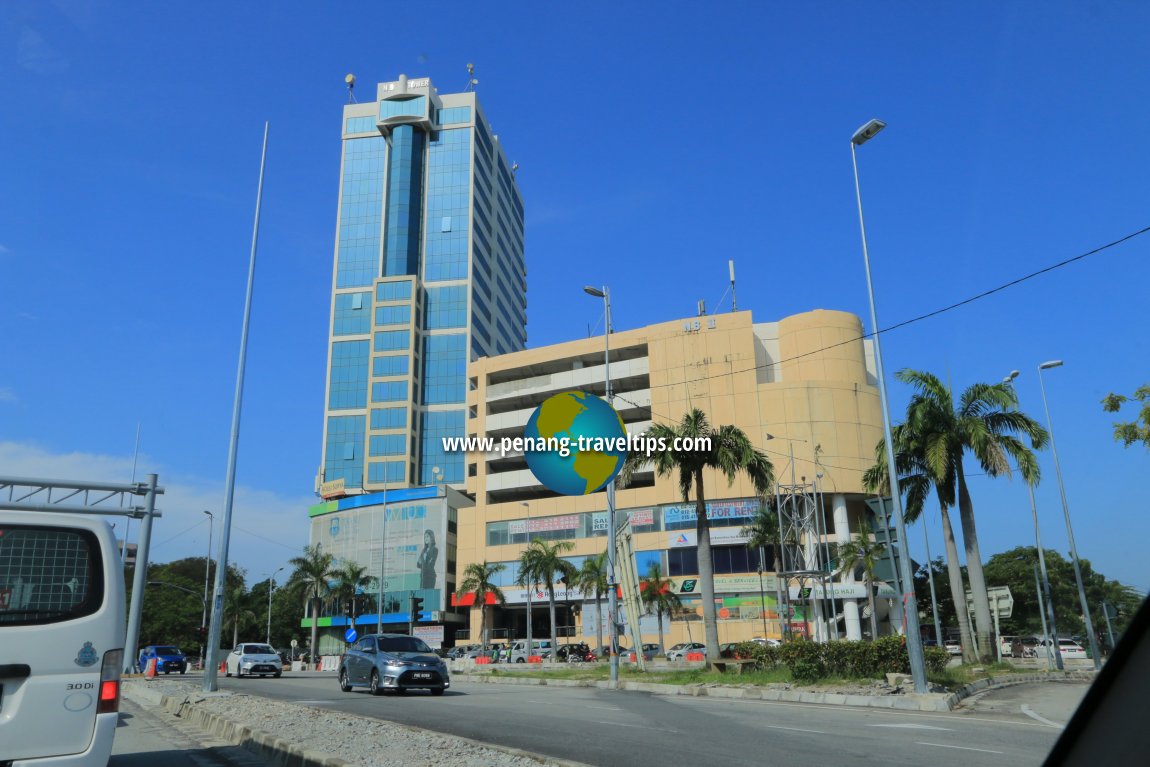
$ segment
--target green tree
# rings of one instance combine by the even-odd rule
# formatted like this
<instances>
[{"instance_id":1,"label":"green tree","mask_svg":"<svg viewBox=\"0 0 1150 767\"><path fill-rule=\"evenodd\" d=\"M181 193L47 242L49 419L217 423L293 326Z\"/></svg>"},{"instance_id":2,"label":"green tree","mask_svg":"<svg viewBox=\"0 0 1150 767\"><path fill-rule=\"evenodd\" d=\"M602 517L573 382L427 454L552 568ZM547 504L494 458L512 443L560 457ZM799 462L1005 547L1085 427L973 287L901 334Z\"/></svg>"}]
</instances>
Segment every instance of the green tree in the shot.
<instances>
[{"instance_id":1,"label":"green tree","mask_svg":"<svg viewBox=\"0 0 1150 767\"><path fill-rule=\"evenodd\" d=\"M784 603L781 592L782 581L778 574L781 569L781 546L780 523L777 509L764 502L752 518L750 523L742 528L742 535L748 538L747 546L753 550L759 550L759 568L760 576L765 567L764 559L768 554L772 557L775 580L776 611L779 617L780 635L783 635L784 620L781 611ZM765 613L766 607L765 601L760 607ZM787 541L788 545L795 542Z\"/></svg>"},{"instance_id":2,"label":"green tree","mask_svg":"<svg viewBox=\"0 0 1150 767\"><path fill-rule=\"evenodd\" d=\"M677 425L654 424L646 435L663 441L664 449L649 456L637 451L628 456L620 475L620 483L626 486L636 471L651 463L660 477L676 475L684 501L689 501L692 489L695 493L697 556L704 620L707 664L720 661L716 610L714 596L714 568L711 550L710 525L706 510L704 483L704 470L712 470L723 474L731 485L739 474L745 474L751 481L758 495L766 497L774 482L773 466L764 453L756 449L743 431L729 424L714 429L701 409L691 409ZM696 449L676 449L676 445L689 445ZM683 444L680 439L691 440Z\"/></svg>"},{"instance_id":3,"label":"green tree","mask_svg":"<svg viewBox=\"0 0 1150 767\"><path fill-rule=\"evenodd\" d=\"M1132 421L1124 422L1115 422L1114 427L1114 438L1127 447L1139 441L1150 450L1150 383L1138 388L1132 396L1133 401L1140 403L1140 410ZM1127 396L1111 393L1102 402L1103 408L1107 413L1118 413L1123 404L1131 400Z\"/></svg>"},{"instance_id":4,"label":"green tree","mask_svg":"<svg viewBox=\"0 0 1150 767\"><path fill-rule=\"evenodd\" d=\"M494 582L495 576L506 569L506 565L502 563L493 563L485 560L481 563L471 563L464 570L458 589L464 593L474 593L481 610L481 642L485 651L487 647L487 607L486 598L489 593L501 604L505 603L505 597L502 591Z\"/></svg>"},{"instance_id":5,"label":"green tree","mask_svg":"<svg viewBox=\"0 0 1150 767\"><path fill-rule=\"evenodd\" d=\"M318 654L318 620L322 601L331 591L330 582L339 576L333 566L334 557L329 553L323 552L320 544L305 546L303 555L289 559L289 565L295 568L285 587L307 601L312 616L310 647L310 663L316 663Z\"/></svg>"},{"instance_id":6,"label":"green tree","mask_svg":"<svg viewBox=\"0 0 1150 767\"><path fill-rule=\"evenodd\" d=\"M558 541L551 543L536 537L522 556L527 569L537 581L543 583L547 587L549 603L551 648L557 648L557 626L554 588L557 581L561 579L568 584L573 584L576 579L577 571L576 567L561 556L575 548L571 541Z\"/></svg>"},{"instance_id":7,"label":"green tree","mask_svg":"<svg viewBox=\"0 0 1150 767\"><path fill-rule=\"evenodd\" d=\"M867 592L870 612L871 641L878 639L876 610L873 585L876 570L885 553L885 546L859 533L854 539L838 547L839 570L841 574L855 574L861 570Z\"/></svg>"},{"instance_id":8,"label":"green tree","mask_svg":"<svg viewBox=\"0 0 1150 767\"><path fill-rule=\"evenodd\" d=\"M376 582L376 577L367 574L367 567L347 559L342 565L334 569L334 577L337 582L334 588L335 595L341 608L347 601L354 600L358 594L366 591L374 586Z\"/></svg>"},{"instance_id":9,"label":"green tree","mask_svg":"<svg viewBox=\"0 0 1150 767\"><path fill-rule=\"evenodd\" d=\"M926 460L924 443L920 435L904 423L893 427L892 432L900 489L905 496L904 517L909 524L917 521L921 515L930 489L934 488L940 511L940 517L947 563L948 587L951 593L965 594L965 579L948 510L955 506L954 478L952 473L934 476ZM885 438L875 446L875 464L863 474L863 487L882 496L890 496L885 443ZM976 655L966 602L964 598L953 602L964 662L975 662Z\"/></svg>"},{"instance_id":10,"label":"green tree","mask_svg":"<svg viewBox=\"0 0 1150 767\"><path fill-rule=\"evenodd\" d=\"M671 616L677 613L682 607L680 598L674 593L672 581L668 578L663 577L660 564L652 561L647 576L639 582L641 597L646 609L647 614L653 614L657 615L660 653L664 653L664 633L663 615ZM641 652L641 648L637 648L636 652Z\"/></svg>"},{"instance_id":11,"label":"green tree","mask_svg":"<svg viewBox=\"0 0 1150 767\"><path fill-rule=\"evenodd\" d=\"M223 626L231 625L233 633L232 646L236 646L239 642L239 633L241 628L245 629L257 621L256 613L252 608L250 595L244 587L240 585L226 590L224 594L223 609Z\"/></svg>"},{"instance_id":12,"label":"green tree","mask_svg":"<svg viewBox=\"0 0 1150 767\"><path fill-rule=\"evenodd\" d=\"M895 376L915 389L907 409L906 426L921 449L923 464L930 479L956 489L975 616L978 649L982 659L988 662L994 655L991 640L992 625L972 500L970 495L963 464L964 455L969 451L987 476L1010 475L1012 458L1026 482L1036 486L1039 478L1038 462L1034 454L1016 434L1028 438L1032 449L1041 449L1048 440L1048 433L1038 422L1017 409L1018 401L1012 386L1001 382L995 384L975 383L965 389L956 402L949 387L931 373L905 369Z\"/></svg>"},{"instance_id":13,"label":"green tree","mask_svg":"<svg viewBox=\"0 0 1150 767\"><path fill-rule=\"evenodd\" d=\"M602 627L602 597L608 591L607 570L608 551L604 551L599 554L587 557L583 562L575 580L575 586L585 595L594 595L596 607L597 628L596 632L599 654L602 655L603 648Z\"/></svg>"},{"instance_id":14,"label":"green tree","mask_svg":"<svg viewBox=\"0 0 1150 767\"><path fill-rule=\"evenodd\" d=\"M191 653L199 652L201 642L196 633L203 617L203 601L205 557L192 557L165 563L154 563L149 566L147 578L149 585L145 593L141 621L139 647L155 644L174 644ZM245 579L243 570L233 564L229 566L224 591L244 586ZM125 576L129 599L133 577L133 568L128 567ZM214 570L208 586L214 588ZM208 621L210 621L210 593Z\"/></svg>"}]
</instances>

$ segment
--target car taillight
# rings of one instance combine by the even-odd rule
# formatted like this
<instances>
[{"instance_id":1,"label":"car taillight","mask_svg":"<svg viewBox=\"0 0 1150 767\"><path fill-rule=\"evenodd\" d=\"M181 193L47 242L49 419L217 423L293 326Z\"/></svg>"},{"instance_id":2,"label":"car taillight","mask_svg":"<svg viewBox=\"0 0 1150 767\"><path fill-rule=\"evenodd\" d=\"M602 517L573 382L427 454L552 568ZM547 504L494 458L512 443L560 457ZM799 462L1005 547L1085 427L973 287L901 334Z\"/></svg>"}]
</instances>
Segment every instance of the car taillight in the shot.
<instances>
[{"instance_id":1,"label":"car taillight","mask_svg":"<svg viewBox=\"0 0 1150 767\"><path fill-rule=\"evenodd\" d=\"M121 669L123 661L123 650L113 650L105 653L103 657L97 713L114 713L118 712L120 700Z\"/></svg>"}]
</instances>

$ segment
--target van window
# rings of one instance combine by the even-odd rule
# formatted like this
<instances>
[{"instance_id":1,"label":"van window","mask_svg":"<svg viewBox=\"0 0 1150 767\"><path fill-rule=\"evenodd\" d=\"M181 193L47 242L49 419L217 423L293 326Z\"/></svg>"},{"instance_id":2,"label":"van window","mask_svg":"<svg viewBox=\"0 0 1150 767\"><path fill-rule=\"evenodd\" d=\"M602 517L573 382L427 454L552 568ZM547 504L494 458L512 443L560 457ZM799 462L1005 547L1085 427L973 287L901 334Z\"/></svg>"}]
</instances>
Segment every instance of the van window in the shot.
<instances>
[{"instance_id":1,"label":"van window","mask_svg":"<svg viewBox=\"0 0 1150 767\"><path fill-rule=\"evenodd\" d=\"M0 625L40 625L72 620L93 614L101 607L104 595L103 570L99 544L94 534L88 531L31 526L0 526Z\"/></svg>"}]
</instances>

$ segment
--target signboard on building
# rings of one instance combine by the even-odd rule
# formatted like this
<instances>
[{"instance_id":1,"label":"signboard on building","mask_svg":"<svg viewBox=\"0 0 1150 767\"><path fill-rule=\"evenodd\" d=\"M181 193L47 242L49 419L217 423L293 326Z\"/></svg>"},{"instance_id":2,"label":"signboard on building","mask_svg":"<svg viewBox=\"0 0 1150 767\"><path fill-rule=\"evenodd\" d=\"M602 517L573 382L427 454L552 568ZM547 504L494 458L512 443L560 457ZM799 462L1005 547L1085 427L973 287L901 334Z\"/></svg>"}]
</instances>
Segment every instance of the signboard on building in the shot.
<instances>
[{"instance_id":1,"label":"signboard on building","mask_svg":"<svg viewBox=\"0 0 1150 767\"><path fill-rule=\"evenodd\" d=\"M320 489L319 493L322 498L328 499L344 497L346 488L346 481L343 477L335 480L324 482L320 485Z\"/></svg>"},{"instance_id":2,"label":"signboard on building","mask_svg":"<svg viewBox=\"0 0 1150 767\"><path fill-rule=\"evenodd\" d=\"M732 501L715 501L706 503L708 520L724 519L749 519L759 510L759 502L754 500L734 500ZM663 507L663 520L665 525L696 521L696 508L694 504L680 504ZM632 518L632 525L636 523Z\"/></svg>"},{"instance_id":3,"label":"signboard on building","mask_svg":"<svg viewBox=\"0 0 1150 767\"><path fill-rule=\"evenodd\" d=\"M748 575L718 575L714 576L715 593L760 593L760 580L757 574ZM677 594L701 594L700 579L696 576L676 577L671 579L673 592ZM761 584L762 591L775 592L777 580L775 574L763 574Z\"/></svg>"},{"instance_id":4,"label":"signboard on building","mask_svg":"<svg viewBox=\"0 0 1150 767\"><path fill-rule=\"evenodd\" d=\"M749 537L742 534L742 526L733 527L714 527L710 529L710 538L712 545L723 545L744 544L748 542ZM674 531L668 535L668 546L672 548L693 547L697 546L697 534L695 530Z\"/></svg>"},{"instance_id":5,"label":"signboard on building","mask_svg":"<svg viewBox=\"0 0 1150 767\"><path fill-rule=\"evenodd\" d=\"M433 649L437 649L441 647L444 640L444 628L441 624L437 626L414 626L414 636L421 639Z\"/></svg>"},{"instance_id":6,"label":"signboard on building","mask_svg":"<svg viewBox=\"0 0 1150 767\"><path fill-rule=\"evenodd\" d=\"M596 512L592 514L592 532L603 532L609 530L608 517L608 512Z\"/></svg>"},{"instance_id":7,"label":"signboard on building","mask_svg":"<svg viewBox=\"0 0 1150 767\"><path fill-rule=\"evenodd\" d=\"M649 508L632 510L628 513L632 527L646 526L654 525L654 510Z\"/></svg>"},{"instance_id":8,"label":"signboard on building","mask_svg":"<svg viewBox=\"0 0 1150 767\"><path fill-rule=\"evenodd\" d=\"M534 518L527 521L527 529L531 532L543 532L575 530L579 528L580 520L580 515L576 514L566 515L548 517Z\"/></svg>"}]
</instances>

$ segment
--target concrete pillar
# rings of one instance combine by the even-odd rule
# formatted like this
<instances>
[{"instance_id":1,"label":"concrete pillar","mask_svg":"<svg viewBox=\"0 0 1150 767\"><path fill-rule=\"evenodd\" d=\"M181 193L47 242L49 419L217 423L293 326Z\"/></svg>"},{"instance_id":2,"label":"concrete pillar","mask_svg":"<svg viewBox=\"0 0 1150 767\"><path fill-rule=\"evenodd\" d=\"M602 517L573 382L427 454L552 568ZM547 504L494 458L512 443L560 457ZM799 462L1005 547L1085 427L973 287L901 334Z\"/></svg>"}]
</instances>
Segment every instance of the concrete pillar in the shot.
<instances>
[{"instance_id":1,"label":"concrete pillar","mask_svg":"<svg viewBox=\"0 0 1150 767\"><path fill-rule=\"evenodd\" d=\"M832 498L833 512L836 541L841 545L851 541L845 494L834 494ZM853 641L861 641L862 637L858 599L844 599L843 604L846 639ZM845 573L842 577L842 583L854 583L853 573Z\"/></svg>"}]
</instances>

